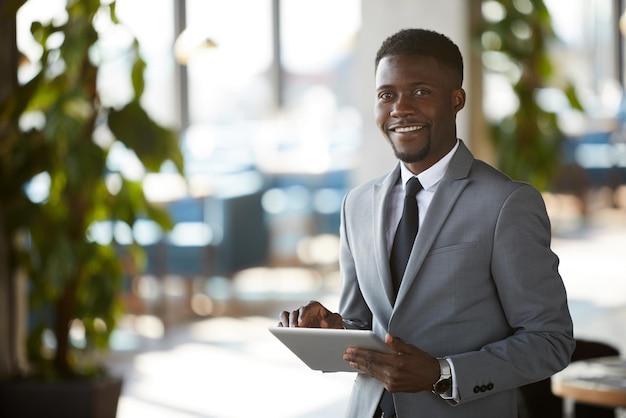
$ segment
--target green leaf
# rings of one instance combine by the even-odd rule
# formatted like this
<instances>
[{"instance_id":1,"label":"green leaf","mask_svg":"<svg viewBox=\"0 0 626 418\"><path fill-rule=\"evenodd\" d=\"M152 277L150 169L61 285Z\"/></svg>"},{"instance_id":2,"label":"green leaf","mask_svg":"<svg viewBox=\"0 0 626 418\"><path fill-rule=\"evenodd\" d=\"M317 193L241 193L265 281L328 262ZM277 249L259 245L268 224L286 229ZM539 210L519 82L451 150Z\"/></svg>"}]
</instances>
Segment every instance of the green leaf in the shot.
<instances>
[{"instance_id":1,"label":"green leaf","mask_svg":"<svg viewBox=\"0 0 626 418\"><path fill-rule=\"evenodd\" d=\"M117 139L135 152L137 156L147 169L154 172L158 172L165 161L170 160L175 164L181 174L183 170L183 161L182 154L179 148L177 134L155 123L141 106L138 101L134 100L121 109L111 111L109 115L109 126L112 132Z\"/></svg>"},{"instance_id":2,"label":"green leaf","mask_svg":"<svg viewBox=\"0 0 626 418\"><path fill-rule=\"evenodd\" d=\"M117 1L113 1L109 6L109 11L110 11L109 15L112 22L116 24L119 24L120 22L117 16L116 7L117 7L116 2Z\"/></svg>"},{"instance_id":3,"label":"green leaf","mask_svg":"<svg viewBox=\"0 0 626 418\"><path fill-rule=\"evenodd\" d=\"M132 83L136 99L140 98L143 94L145 85L144 80L144 72L147 66L145 61L140 57L139 52L139 45L136 39L133 45L133 49L137 57L133 65L131 75Z\"/></svg>"},{"instance_id":4,"label":"green leaf","mask_svg":"<svg viewBox=\"0 0 626 418\"><path fill-rule=\"evenodd\" d=\"M583 111L583 107L578 98L578 95L575 86L570 82L568 82L564 89L564 91L571 107L576 110Z\"/></svg>"}]
</instances>

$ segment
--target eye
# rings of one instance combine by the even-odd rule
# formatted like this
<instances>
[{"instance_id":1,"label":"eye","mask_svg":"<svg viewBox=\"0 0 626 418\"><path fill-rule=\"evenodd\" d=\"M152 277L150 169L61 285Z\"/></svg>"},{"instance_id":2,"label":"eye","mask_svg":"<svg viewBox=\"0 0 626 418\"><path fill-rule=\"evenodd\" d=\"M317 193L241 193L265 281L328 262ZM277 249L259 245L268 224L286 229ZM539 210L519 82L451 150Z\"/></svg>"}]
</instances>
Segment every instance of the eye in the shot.
<instances>
[{"instance_id":1,"label":"eye","mask_svg":"<svg viewBox=\"0 0 626 418\"><path fill-rule=\"evenodd\" d=\"M426 89L420 89L422 88L414 90L414 95L417 96L422 96L430 94L430 91Z\"/></svg>"},{"instance_id":2,"label":"eye","mask_svg":"<svg viewBox=\"0 0 626 418\"><path fill-rule=\"evenodd\" d=\"M392 97L393 99L393 94L389 92L382 92L378 94L378 98L381 100L390 100Z\"/></svg>"}]
</instances>

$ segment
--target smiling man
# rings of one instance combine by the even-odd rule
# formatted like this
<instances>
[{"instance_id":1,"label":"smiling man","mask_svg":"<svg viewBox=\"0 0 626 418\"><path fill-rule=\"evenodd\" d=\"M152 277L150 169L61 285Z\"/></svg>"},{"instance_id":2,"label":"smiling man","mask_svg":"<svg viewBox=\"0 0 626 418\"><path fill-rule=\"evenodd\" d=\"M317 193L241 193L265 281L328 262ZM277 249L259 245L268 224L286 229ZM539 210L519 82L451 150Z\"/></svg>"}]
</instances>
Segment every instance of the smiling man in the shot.
<instances>
[{"instance_id":1,"label":"smiling man","mask_svg":"<svg viewBox=\"0 0 626 418\"><path fill-rule=\"evenodd\" d=\"M279 326L373 329L398 354L389 354L349 347L343 358L362 373L357 376L346 415L351 418L412 417L512 418L518 416L518 387L547 377L567 366L575 344L564 286L558 271L558 257L550 250L551 234L550 224L540 192L527 184L516 182L485 163L475 159L456 132L456 114L464 108L466 97L463 87L463 61L457 46L441 33L419 29L400 31L384 41L376 56L376 85L375 116L378 127L400 161L390 172L350 191L344 199L340 235L340 265L342 284L339 312L335 313L314 301L291 312L282 312Z\"/></svg>"}]
</instances>

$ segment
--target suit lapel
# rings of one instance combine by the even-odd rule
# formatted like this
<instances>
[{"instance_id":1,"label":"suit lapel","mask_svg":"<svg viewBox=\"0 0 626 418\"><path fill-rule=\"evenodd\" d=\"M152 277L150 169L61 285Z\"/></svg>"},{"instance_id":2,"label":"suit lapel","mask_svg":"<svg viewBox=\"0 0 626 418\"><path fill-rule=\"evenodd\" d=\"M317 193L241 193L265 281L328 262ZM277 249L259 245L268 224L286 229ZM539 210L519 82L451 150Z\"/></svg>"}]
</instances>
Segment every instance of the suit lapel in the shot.
<instances>
[{"instance_id":1,"label":"suit lapel","mask_svg":"<svg viewBox=\"0 0 626 418\"><path fill-rule=\"evenodd\" d=\"M389 227L389 218L386 211L388 200L392 189L399 175L400 168L399 163L395 169L390 172L379 185L375 183L372 202L374 218L373 227L376 230L373 231L376 264L379 278L389 301L388 307L391 308L393 301L393 288L390 270L386 239L386 232Z\"/></svg>"},{"instance_id":2,"label":"suit lapel","mask_svg":"<svg viewBox=\"0 0 626 418\"><path fill-rule=\"evenodd\" d=\"M459 148L453 157L446 173L439 184L422 225L420 227L405 272L398 295L395 306L400 306L416 278L421 267L434 242L461 193L468 184L468 175L474 158L462 141Z\"/></svg>"}]
</instances>

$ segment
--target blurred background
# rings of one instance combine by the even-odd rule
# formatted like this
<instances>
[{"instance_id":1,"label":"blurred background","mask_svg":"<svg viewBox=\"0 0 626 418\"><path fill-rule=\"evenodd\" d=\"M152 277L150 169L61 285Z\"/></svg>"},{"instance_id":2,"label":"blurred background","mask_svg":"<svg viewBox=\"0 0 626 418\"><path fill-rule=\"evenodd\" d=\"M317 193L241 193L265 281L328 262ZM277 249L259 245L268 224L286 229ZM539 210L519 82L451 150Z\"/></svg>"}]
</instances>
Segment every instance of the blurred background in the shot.
<instances>
[{"instance_id":1,"label":"blurred background","mask_svg":"<svg viewBox=\"0 0 626 418\"><path fill-rule=\"evenodd\" d=\"M561 271L568 293L577 337L606 342L626 353L626 122L624 34L626 30L623 0L462 0L340 0L116 0L114 9L121 24L111 28L104 18L93 19L100 37L98 88L100 103L111 108L124 106L134 95L128 60L121 58L136 38L145 67L141 105L156 122L176 132L184 164L182 172L168 161L153 173L145 173L134 151L118 142L107 144L106 170L140 182L147 201L169 213L173 225L167 230L151 219L140 219L132 224L111 218L90 224L89 240L104 245L138 245L146 252L143 264L125 263L119 297L123 307L101 360L125 380L116 417L340 417L354 377L349 374L325 375L310 371L266 331L282 312L317 298L336 310L339 284L337 258L340 205L346 190L393 167L395 159L373 123L374 74L373 57L383 39L403 27L422 27L443 32L459 45L465 58L468 104L458 117L459 134L476 156L539 188L545 197L553 228L553 248L561 259ZM32 22L64 22L67 17L65 0L28 0L16 11L15 40L19 54L18 83L25 84L39 72L42 49L31 33ZM32 203L46 202L50 193L50 176L39 174L25 181L24 191ZM75 346L81 348L81 323L77 321L71 335ZM18 310L8 323L29 323L28 316ZM15 285L3 297L13 301Z\"/></svg>"}]
</instances>

